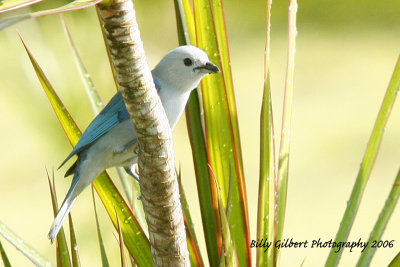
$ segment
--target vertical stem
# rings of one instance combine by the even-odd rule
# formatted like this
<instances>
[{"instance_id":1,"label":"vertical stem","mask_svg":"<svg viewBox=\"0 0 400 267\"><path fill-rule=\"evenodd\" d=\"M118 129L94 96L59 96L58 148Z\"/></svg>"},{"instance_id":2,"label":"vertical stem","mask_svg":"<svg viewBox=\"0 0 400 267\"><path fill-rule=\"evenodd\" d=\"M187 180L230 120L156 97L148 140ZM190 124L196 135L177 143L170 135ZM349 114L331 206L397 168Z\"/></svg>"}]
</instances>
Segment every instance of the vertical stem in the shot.
<instances>
[{"instance_id":1,"label":"vertical stem","mask_svg":"<svg viewBox=\"0 0 400 267\"><path fill-rule=\"evenodd\" d=\"M154 266L190 266L183 218L179 195L179 189L175 172L172 136L166 115L156 91L151 73L147 63L132 1L128 0L103 1L98 7L98 12L110 57L116 72L116 78L127 108L135 127L138 136L139 150L138 160L141 183L140 183L143 205L149 229L149 237L152 249L153 260Z\"/></svg>"}]
</instances>

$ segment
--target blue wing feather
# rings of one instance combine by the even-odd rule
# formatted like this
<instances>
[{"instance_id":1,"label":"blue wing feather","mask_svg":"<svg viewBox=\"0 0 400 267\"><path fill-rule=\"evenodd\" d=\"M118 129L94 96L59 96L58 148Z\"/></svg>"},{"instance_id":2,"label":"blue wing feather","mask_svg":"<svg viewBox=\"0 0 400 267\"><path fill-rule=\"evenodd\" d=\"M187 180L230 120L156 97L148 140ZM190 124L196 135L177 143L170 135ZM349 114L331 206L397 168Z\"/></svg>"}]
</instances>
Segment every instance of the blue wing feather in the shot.
<instances>
[{"instance_id":1,"label":"blue wing feather","mask_svg":"<svg viewBox=\"0 0 400 267\"><path fill-rule=\"evenodd\" d=\"M83 134L78 142L72 151L59 167L59 168L63 166L70 158L79 153L85 149L109 131L120 123L130 118L130 116L127 110L120 91L118 91L106 106L91 123ZM158 93L160 90L160 86L157 80L154 79L157 91Z\"/></svg>"}]
</instances>

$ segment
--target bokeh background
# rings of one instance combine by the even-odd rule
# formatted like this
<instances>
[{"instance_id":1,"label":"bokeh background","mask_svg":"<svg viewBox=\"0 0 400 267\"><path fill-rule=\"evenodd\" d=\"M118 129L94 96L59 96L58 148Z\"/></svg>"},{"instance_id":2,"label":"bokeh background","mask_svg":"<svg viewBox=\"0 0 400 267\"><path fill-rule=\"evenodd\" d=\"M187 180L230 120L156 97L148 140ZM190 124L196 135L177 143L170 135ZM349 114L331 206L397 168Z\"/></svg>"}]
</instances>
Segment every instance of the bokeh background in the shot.
<instances>
[{"instance_id":1,"label":"bokeh background","mask_svg":"<svg viewBox=\"0 0 400 267\"><path fill-rule=\"evenodd\" d=\"M400 50L400 2L395 0L379 1L367 1L299 0L292 138L289 175L288 203L284 237L300 241L318 239L328 241L334 238L352 188L378 111ZM33 69L17 35L19 31L82 130L93 120L93 115L60 24L58 14L24 22L0 32L0 219L39 251L54 261L55 250L46 237L53 218L45 168L54 171L72 150L34 73ZM259 160L259 116L261 105L263 82L263 53L265 37L265 1L225 0L225 7L244 161L251 231L251 237L255 240ZM349 240L356 241L360 238L366 241L388 194L400 165L400 110L398 102L393 108L378 158L368 185ZM65 18L82 57L103 99L109 101L115 90L94 7L84 10L66 13ZM135 6L149 63L152 68L163 55L178 45L173 1L136 1ZM272 11L272 29L271 66L275 131L279 133L286 58L287 1L274 1ZM82 266L100 266L100 259L90 189L81 196L72 210L80 251ZM204 255L206 259L190 146L188 140L185 119L181 120L174 134L177 161L182 167L184 185ZM281 250L281 266L315 266L322 266L330 249L292 249ZM397 207L382 240L395 240L393 248L378 249L371 266L385 266L400 250L400 213ZM100 203L99 206L102 229L112 266L119 265L119 252L114 231ZM1 240L14 266L31 266L32 264L2 238ZM63 179L65 168L55 172L59 201L63 199L70 184L70 178ZM360 254L360 249L344 250L340 266L354 266Z\"/></svg>"}]
</instances>

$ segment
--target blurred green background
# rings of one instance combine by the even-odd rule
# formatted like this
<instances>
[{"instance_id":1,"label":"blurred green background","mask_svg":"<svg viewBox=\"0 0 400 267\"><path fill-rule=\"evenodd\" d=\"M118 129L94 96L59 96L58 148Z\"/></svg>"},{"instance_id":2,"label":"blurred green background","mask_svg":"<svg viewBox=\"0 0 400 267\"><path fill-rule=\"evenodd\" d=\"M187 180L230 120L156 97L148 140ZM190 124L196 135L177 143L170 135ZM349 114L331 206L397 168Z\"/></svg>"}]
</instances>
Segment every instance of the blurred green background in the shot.
<instances>
[{"instance_id":1,"label":"blurred green background","mask_svg":"<svg viewBox=\"0 0 400 267\"><path fill-rule=\"evenodd\" d=\"M365 148L400 49L400 1L315 1L299 1L296 65L287 213L284 236L299 241L319 239L326 241L334 238L356 177ZM17 34L18 30L82 130L94 117L62 30L59 17L54 15L24 22L0 32L0 167L0 219L51 260L55 261L55 250L46 237L53 218L45 168L54 171L72 150L45 96ZM263 53L265 37L265 1L232 1L225 1L226 20L229 36L234 83L236 94L247 187L251 236L255 239L259 160L259 120L263 83ZM367 239L387 196L399 167L400 151L400 110L398 102L392 111L379 156L368 185L349 240ZM109 101L115 90L94 7L84 10L66 13L65 18L82 57L104 100ZM177 46L177 39L173 1L134 1L149 64L152 68L165 53ZM287 1L274 1L272 9L272 30L271 67L275 124L275 132L279 133L286 58L286 16ZM86 190L72 209L79 246L82 266L100 266L100 259L90 190ZM183 180L202 247L203 255L206 259L191 156L185 122L182 118L174 134L177 162L182 166ZM330 249L292 249L281 250L281 266L312 266L322 266ZM394 248L379 248L371 266L384 266L400 251L400 213L397 207L383 237L384 241L395 239ZM100 203L99 207L103 232L113 265L119 264L119 251L114 232ZM1 240L14 266L28 266L33 265L2 238ZM66 168L55 172L59 201L63 199L70 184L70 178L62 178ZM339 266L354 266L360 254L360 248L350 253L346 248Z\"/></svg>"}]
</instances>

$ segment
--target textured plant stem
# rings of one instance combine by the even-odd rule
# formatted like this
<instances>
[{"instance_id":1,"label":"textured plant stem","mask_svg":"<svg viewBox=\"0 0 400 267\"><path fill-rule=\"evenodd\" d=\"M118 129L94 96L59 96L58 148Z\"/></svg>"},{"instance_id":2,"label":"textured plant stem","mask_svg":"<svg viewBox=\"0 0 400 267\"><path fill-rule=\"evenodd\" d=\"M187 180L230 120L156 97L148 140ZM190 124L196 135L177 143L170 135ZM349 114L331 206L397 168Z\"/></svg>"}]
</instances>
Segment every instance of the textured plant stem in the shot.
<instances>
[{"instance_id":1,"label":"textured plant stem","mask_svg":"<svg viewBox=\"0 0 400 267\"><path fill-rule=\"evenodd\" d=\"M116 78L128 111L134 123L138 138L139 148L139 160L138 160L141 183L140 183L143 205L149 230L149 237L152 249L154 266L190 266L183 218L179 195L179 189L175 172L172 136L168 121L154 85L152 76L147 63L132 1L128 0L103 2L98 7L98 12L110 57L115 70Z\"/></svg>"}]
</instances>

